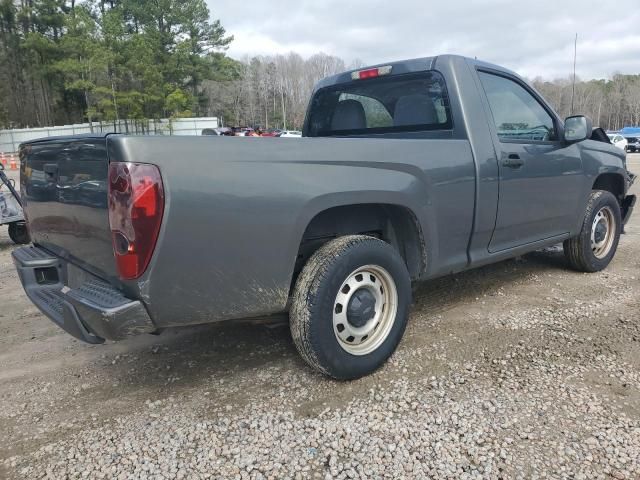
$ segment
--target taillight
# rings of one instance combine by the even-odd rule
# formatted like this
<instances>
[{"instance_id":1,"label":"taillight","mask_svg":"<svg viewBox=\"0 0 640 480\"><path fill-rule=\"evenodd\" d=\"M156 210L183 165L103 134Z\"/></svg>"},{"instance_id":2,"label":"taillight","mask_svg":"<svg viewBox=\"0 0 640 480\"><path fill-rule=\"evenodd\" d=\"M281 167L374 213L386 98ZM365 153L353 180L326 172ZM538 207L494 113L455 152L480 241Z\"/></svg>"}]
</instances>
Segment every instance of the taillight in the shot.
<instances>
[{"instance_id":1,"label":"taillight","mask_svg":"<svg viewBox=\"0 0 640 480\"><path fill-rule=\"evenodd\" d=\"M164 194L162 180L159 170L155 165L134 163L112 162L109 166L109 182L108 199L109 219L113 248L119 275L123 279L135 279L143 274L149 263L159 234L164 208Z\"/></svg>"}]
</instances>

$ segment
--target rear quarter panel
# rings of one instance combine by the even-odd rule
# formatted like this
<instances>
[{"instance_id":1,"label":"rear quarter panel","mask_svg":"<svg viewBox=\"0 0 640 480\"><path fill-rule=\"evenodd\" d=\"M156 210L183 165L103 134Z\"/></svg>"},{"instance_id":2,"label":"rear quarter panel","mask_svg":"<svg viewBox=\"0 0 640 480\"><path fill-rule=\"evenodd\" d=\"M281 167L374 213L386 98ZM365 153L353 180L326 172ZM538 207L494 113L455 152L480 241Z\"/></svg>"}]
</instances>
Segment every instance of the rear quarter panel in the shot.
<instances>
[{"instance_id":1,"label":"rear quarter panel","mask_svg":"<svg viewBox=\"0 0 640 480\"><path fill-rule=\"evenodd\" d=\"M400 205L411 209L421 225L428 249L428 274L444 269L450 264L467 264L466 251L473 222L475 171L469 143L465 140L303 138L299 139L136 137L112 136L108 142L110 160L153 163L160 167L166 194L166 210L156 250L148 271L141 280L127 286L146 302L155 322L160 326L194 324L280 312L286 309L298 247L306 226L317 213L335 206L360 203L384 203Z\"/></svg>"}]
</instances>

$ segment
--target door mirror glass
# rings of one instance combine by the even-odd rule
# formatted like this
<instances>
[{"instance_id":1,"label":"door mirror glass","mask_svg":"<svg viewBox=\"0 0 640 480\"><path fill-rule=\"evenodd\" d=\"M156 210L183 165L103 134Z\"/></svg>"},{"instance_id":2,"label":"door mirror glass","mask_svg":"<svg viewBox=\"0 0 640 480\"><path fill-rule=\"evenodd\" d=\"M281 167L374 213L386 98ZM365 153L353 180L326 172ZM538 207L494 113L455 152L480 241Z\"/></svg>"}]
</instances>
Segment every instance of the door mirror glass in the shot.
<instances>
[{"instance_id":1,"label":"door mirror glass","mask_svg":"<svg viewBox=\"0 0 640 480\"><path fill-rule=\"evenodd\" d=\"M577 116L568 117L565 121L564 134L566 142L578 142L590 138L592 131L592 121L587 117L579 115Z\"/></svg>"}]
</instances>

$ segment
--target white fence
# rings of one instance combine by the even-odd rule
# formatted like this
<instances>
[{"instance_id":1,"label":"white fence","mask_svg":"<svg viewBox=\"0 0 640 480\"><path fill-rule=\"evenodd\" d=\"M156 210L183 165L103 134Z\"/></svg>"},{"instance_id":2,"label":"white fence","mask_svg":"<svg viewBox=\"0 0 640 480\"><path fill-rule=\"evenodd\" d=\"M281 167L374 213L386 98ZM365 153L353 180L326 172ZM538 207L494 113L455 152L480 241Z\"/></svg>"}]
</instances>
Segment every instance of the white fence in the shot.
<instances>
[{"instance_id":1,"label":"white fence","mask_svg":"<svg viewBox=\"0 0 640 480\"><path fill-rule=\"evenodd\" d=\"M49 127L5 130L0 130L0 152L17 152L20 143L39 138L55 136L62 136L92 133L123 133L141 135L200 135L203 129L217 128L219 125L217 117L192 118L149 120L121 120L109 123L88 123Z\"/></svg>"}]
</instances>

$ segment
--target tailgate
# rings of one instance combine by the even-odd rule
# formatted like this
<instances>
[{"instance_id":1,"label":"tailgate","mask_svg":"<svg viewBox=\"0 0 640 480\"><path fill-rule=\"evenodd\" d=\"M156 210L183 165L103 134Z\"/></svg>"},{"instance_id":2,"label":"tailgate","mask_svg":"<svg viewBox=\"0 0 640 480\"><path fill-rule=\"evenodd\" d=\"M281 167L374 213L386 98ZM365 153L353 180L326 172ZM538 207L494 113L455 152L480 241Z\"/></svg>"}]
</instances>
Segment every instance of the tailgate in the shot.
<instances>
[{"instance_id":1,"label":"tailgate","mask_svg":"<svg viewBox=\"0 0 640 480\"><path fill-rule=\"evenodd\" d=\"M107 205L107 186L108 160L105 136L95 137L61 137L34 141L21 145L21 191L28 225L33 242L64 258L101 276L112 276L116 275L109 224Z\"/></svg>"}]
</instances>

